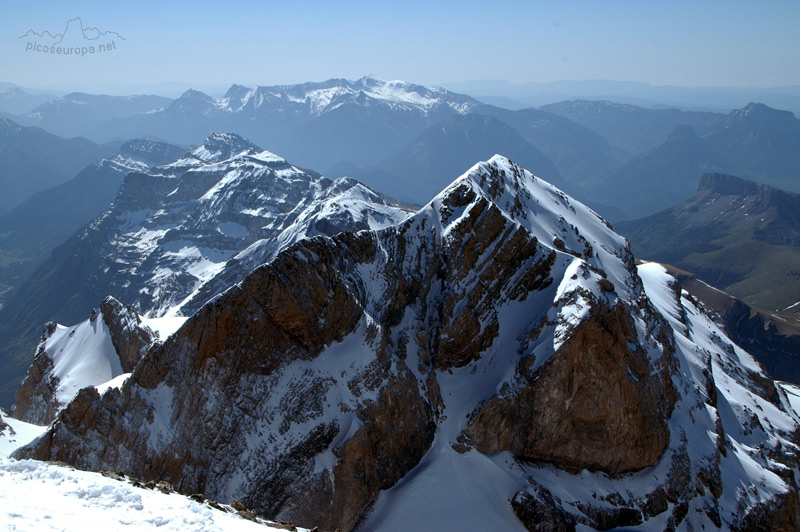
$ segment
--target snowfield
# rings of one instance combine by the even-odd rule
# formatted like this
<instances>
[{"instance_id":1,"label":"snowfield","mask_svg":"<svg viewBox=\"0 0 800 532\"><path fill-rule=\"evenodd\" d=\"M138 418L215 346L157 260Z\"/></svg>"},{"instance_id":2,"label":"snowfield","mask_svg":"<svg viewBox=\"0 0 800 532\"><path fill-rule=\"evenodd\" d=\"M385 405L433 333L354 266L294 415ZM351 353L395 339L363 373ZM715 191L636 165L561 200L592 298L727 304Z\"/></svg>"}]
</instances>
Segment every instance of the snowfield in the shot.
<instances>
[{"instance_id":1,"label":"snowfield","mask_svg":"<svg viewBox=\"0 0 800 532\"><path fill-rule=\"evenodd\" d=\"M113 479L101 474L76 470L69 467L32 460L15 460L7 457L11 452L43 434L48 427L29 424L12 418L5 411L0 411L0 422L8 425L0 431L0 530L17 531L69 531L84 532L88 530L187 531L265 531L283 529L247 520L235 514L214 509L206 502L199 502L182 495L134 486L126 481ZM229 506L222 507L233 513Z\"/></svg>"},{"instance_id":2,"label":"snowfield","mask_svg":"<svg viewBox=\"0 0 800 532\"><path fill-rule=\"evenodd\" d=\"M182 495L137 487L127 482L106 477L100 474L75 470L71 468L37 461L0 458L0 529L14 531L69 531L84 532L88 530L184 531L255 531L286 530L244 519L235 514L214 509L206 502L201 503Z\"/></svg>"},{"instance_id":3,"label":"snowfield","mask_svg":"<svg viewBox=\"0 0 800 532\"><path fill-rule=\"evenodd\" d=\"M22 446L26 445L44 433L48 427L35 425L14 419L4 410L0 408L0 458L6 459L13 451ZM2 426L5 423L7 427Z\"/></svg>"}]
</instances>

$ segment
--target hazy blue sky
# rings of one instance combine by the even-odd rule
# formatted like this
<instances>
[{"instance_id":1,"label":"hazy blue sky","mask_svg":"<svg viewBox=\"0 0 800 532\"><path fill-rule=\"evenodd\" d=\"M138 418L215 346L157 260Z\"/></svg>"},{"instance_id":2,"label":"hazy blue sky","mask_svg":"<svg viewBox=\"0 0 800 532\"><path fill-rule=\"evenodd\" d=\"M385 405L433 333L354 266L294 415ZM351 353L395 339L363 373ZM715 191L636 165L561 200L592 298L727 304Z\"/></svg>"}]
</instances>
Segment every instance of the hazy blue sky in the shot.
<instances>
[{"instance_id":1,"label":"hazy blue sky","mask_svg":"<svg viewBox=\"0 0 800 532\"><path fill-rule=\"evenodd\" d=\"M790 0L598 1L525 2L509 1L370 1L192 1L84 2L80 1L26 2L0 0L0 80L26 85L86 89L97 83L140 83L178 81L199 85L260 84L264 85L324 80L333 77L356 79L369 72L385 79L401 79L426 84L475 79L504 79L512 82L599 79L627 80L688 86L767 86L800 84L800 2ZM60 32L72 17L81 17L84 24L123 35L112 52L76 57L26 51L28 43L46 40L34 38L19 39L27 30Z\"/></svg>"}]
</instances>

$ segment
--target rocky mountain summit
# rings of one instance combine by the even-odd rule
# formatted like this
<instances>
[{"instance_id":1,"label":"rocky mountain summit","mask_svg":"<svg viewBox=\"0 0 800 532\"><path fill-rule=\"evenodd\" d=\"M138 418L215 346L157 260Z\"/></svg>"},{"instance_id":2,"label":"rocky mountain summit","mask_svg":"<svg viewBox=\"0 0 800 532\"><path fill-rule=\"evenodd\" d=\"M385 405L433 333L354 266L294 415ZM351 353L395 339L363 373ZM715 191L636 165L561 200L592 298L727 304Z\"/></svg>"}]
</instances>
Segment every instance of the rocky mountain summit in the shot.
<instances>
[{"instance_id":1,"label":"rocky mountain summit","mask_svg":"<svg viewBox=\"0 0 800 532\"><path fill-rule=\"evenodd\" d=\"M739 530L798 529L799 419L786 394L656 263L637 267L626 241L588 208L503 157L497 156L470 169L415 215L385 228L295 240L220 296L206 303L173 335L147 352L122 386L100 393L93 387L81 389L44 436L16 452L16 456L63 461L85 469L121 471L139 478L168 481L183 493L200 493L220 501L238 500L261 514L325 530L420 530L566 530L629 527L650 530L725 528ZM164 188L180 202L207 173L186 171L193 179L171 180ZM245 155L272 164L264 155Z\"/></svg>"},{"instance_id":2,"label":"rocky mountain summit","mask_svg":"<svg viewBox=\"0 0 800 532\"><path fill-rule=\"evenodd\" d=\"M350 178L331 180L297 167L235 134L213 134L201 145L164 163L162 158L174 153L168 146L145 141L125 145L120 160L132 161L131 156L163 161L149 170L143 163L129 170L111 206L57 249L26 281L2 313L0 360L23 360L25 365L7 373L19 380L29 364L30 353L43 323L51 321L71 325L84 319L86 312L110 295L132 306L138 313L152 318L170 314L190 314L208 300L240 280L251 270L300 238L318 235L333 235L341 231L379 228L396 223L408 215L408 208L382 196Z\"/></svg>"}]
</instances>

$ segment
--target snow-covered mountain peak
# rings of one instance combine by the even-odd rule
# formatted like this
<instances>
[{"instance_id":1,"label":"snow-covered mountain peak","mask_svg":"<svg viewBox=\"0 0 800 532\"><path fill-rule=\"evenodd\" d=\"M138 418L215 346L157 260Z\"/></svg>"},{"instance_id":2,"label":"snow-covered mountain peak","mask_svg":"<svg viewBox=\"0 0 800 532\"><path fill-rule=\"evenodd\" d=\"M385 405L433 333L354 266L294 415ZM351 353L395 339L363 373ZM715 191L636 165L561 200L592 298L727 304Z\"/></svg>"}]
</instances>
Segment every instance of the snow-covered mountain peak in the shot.
<instances>
[{"instance_id":1,"label":"snow-covered mountain peak","mask_svg":"<svg viewBox=\"0 0 800 532\"><path fill-rule=\"evenodd\" d=\"M383 84L387 83L387 81L373 74L368 74L354 82L357 84L367 85L370 84ZM396 80L392 83L404 83L404 81Z\"/></svg>"},{"instance_id":2,"label":"snow-covered mountain peak","mask_svg":"<svg viewBox=\"0 0 800 532\"><path fill-rule=\"evenodd\" d=\"M136 157L129 155L124 155L120 153L115 155L109 159L104 159L98 162L97 165L103 167L115 167L121 171L126 172L145 172L151 166Z\"/></svg>"},{"instance_id":3,"label":"snow-covered mountain peak","mask_svg":"<svg viewBox=\"0 0 800 532\"><path fill-rule=\"evenodd\" d=\"M429 88L424 86L405 82L400 80L388 81L370 75L364 77L353 83L354 88L357 88L373 99L388 101L423 108L427 108L440 104L446 104L459 112L465 112L478 103L470 98L458 96L438 87Z\"/></svg>"},{"instance_id":4,"label":"snow-covered mountain peak","mask_svg":"<svg viewBox=\"0 0 800 532\"><path fill-rule=\"evenodd\" d=\"M96 386L101 392L112 387L118 387L139 361L143 355L159 339L159 333L144 323L132 308L109 296L102 303L98 309L93 309L89 318L69 328L51 321L46 325L35 355L32 369L21 385L16 396L15 416L24 421L41 425L49 424L55 416L83 387ZM163 329L166 324L160 322L158 327Z\"/></svg>"},{"instance_id":5,"label":"snow-covered mountain peak","mask_svg":"<svg viewBox=\"0 0 800 532\"><path fill-rule=\"evenodd\" d=\"M81 233L80 242L92 241L98 252L93 255L91 268L97 268L92 287L81 291L85 309L109 293L131 305L148 318L173 315L192 300L189 313L234 283L285 247L305 237L320 235L331 236L343 231L381 228L398 222L407 216L407 210L352 180L333 181L291 165L284 159L235 134L214 132L199 146L169 163L151 168L133 159L120 158L107 162L129 170L112 206Z\"/></svg>"},{"instance_id":6,"label":"snow-covered mountain peak","mask_svg":"<svg viewBox=\"0 0 800 532\"><path fill-rule=\"evenodd\" d=\"M391 94L396 96L402 94L415 93L422 96L431 92L431 90L424 86L406 82L402 80L386 80L370 74L352 82L353 87L369 92L379 94L384 91L387 96Z\"/></svg>"},{"instance_id":7,"label":"snow-covered mountain peak","mask_svg":"<svg viewBox=\"0 0 800 532\"><path fill-rule=\"evenodd\" d=\"M374 76L366 76L358 80L332 79L322 82L314 82L297 85L248 88L240 85L233 85L222 98L217 99L215 104L218 109L233 113L256 110L269 103L271 107L289 107L293 113L304 111L311 117L318 116L348 103L379 104L427 113L437 106L449 107L457 113L467 113L480 103L471 98L455 94L440 88L430 88L401 81L386 81Z\"/></svg>"},{"instance_id":8,"label":"snow-covered mountain peak","mask_svg":"<svg viewBox=\"0 0 800 532\"><path fill-rule=\"evenodd\" d=\"M495 155L487 161L477 163L455 181L429 204L429 208L436 210L445 226L454 226L468 213L479 197L502 211L506 217L523 227L545 247L574 256L593 268L604 273L625 300L634 301L639 299L640 285L632 273L633 259L627 241L612 231L608 223L587 206L573 199L558 189L502 155Z\"/></svg>"},{"instance_id":9,"label":"snow-covered mountain peak","mask_svg":"<svg viewBox=\"0 0 800 532\"><path fill-rule=\"evenodd\" d=\"M336 178L333 182L331 189L333 193L337 193L347 192L352 195L361 197L373 201L384 197L380 194L352 177L344 177Z\"/></svg>"},{"instance_id":10,"label":"snow-covered mountain peak","mask_svg":"<svg viewBox=\"0 0 800 532\"><path fill-rule=\"evenodd\" d=\"M181 148L167 143L145 139L134 139L124 143L121 147L117 158L121 160L133 161L151 167L160 165L174 160L182 155L183 151Z\"/></svg>"},{"instance_id":11,"label":"snow-covered mountain peak","mask_svg":"<svg viewBox=\"0 0 800 532\"><path fill-rule=\"evenodd\" d=\"M174 100L165 107L162 111L172 114L172 120L177 116L182 119L188 116L197 115L209 116L218 110L219 105L217 100L202 92L193 89L189 89L178 98ZM155 111L157 115L161 110Z\"/></svg>"},{"instance_id":12,"label":"snow-covered mountain peak","mask_svg":"<svg viewBox=\"0 0 800 532\"><path fill-rule=\"evenodd\" d=\"M251 142L234 133L215 133L210 134L205 140L202 145L192 151L191 155L204 162L209 163L221 162L242 154L254 155L266 152ZM276 156L272 155L272 159L281 159Z\"/></svg>"},{"instance_id":13,"label":"snow-covered mountain peak","mask_svg":"<svg viewBox=\"0 0 800 532\"><path fill-rule=\"evenodd\" d=\"M781 110L770 107L762 103L751 102L740 109L736 109L730 112L730 116L736 119L748 119L752 121L757 120L780 120L793 121L795 118L794 114L790 111Z\"/></svg>"},{"instance_id":14,"label":"snow-covered mountain peak","mask_svg":"<svg viewBox=\"0 0 800 532\"><path fill-rule=\"evenodd\" d=\"M146 172L150 169L173 161L184 153L184 149L167 143L145 139L134 139L124 143L120 148L119 152L112 157L103 159L95 163L96 167L109 169L116 172L120 172L122 176L132 172Z\"/></svg>"},{"instance_id":15,"label":"snow-covered mountain peak","mask_svg":"<svg viewBox=\"0 0 800 532\"><path fill-rule=\"evenodd\" d=\"M234 98L242 95L247 93L251 89L247 87L239 84L234 84L225 92L224 98Z\"/></svg>"}]
</instances>

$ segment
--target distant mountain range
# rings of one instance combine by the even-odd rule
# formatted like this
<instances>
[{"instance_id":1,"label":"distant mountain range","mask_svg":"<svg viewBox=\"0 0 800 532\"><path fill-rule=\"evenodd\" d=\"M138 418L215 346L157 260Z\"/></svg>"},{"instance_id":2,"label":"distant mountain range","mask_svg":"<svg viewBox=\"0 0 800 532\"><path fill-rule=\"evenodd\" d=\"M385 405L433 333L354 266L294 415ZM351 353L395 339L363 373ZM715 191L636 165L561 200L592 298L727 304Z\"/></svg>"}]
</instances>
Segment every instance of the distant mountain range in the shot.
<instances>
[{"instance_id":1,"label":"distant mountain range","mask_svg":"<svg viewBox=\"0 0 800 532\"><path fill-rule=\"evenodd\" d=\"M690 125L677 126L664 142L628 160L622 165L580 181L580 190L589 197L588 203L613 220L640 217L662 210L682 201L691 195L696 189L699 175L709 172L733 172L734 165L713 148L707 140L700 138Z\"/></svg>"},{"instance_id":2,"label":"distant mountain range","mask_svg":"<svg viewBox=\"0 0 800 532\"><path fill-rule=\"evenodd\" d=\"M100 143L114 139L154 138L180 145L195 145L213 131L235 131L305 167L336 176L351 174L370 183L373 187L417 204L428 201L447 177L469 162L454 146L456 130L482 158L497 152L510 154L613 220L631 219L659 211L692 195L696 178L706 171L730 173L800 192L800 127L794 115L754 103L728 113L644 107L603 101L573 100L548 104L540 109L508 110L442 89L368 77L353 81L339 79L295 85L264 87L231 86L223 97L215 98L191 89L175 100L148 96L114 97L73 93L41 105L29 113L13 118L24 124L36 124L65 136L86 135ZM457 118L469 114L491 117L503 125L484 120ZM414 181L414 186L397 186L403 180ZM635 84L614 85L638 90Z\"/></svg>"},{"instance_id":3,"label":"distant mountain range","mask_svg":"<svg viewBox=\"0 0 800 532\"><path fill-rule=\"evenodd\" d=\"M5 87L0 83L0 113L6 113L9 115L21 115L26 114L38 106L56 98L54 95L45 93L35 93L27 91L19 87L12 85Z\"/></svg>"},{"instance_id":4,"label":"distant mountain range","mask_svg":"<svg viewBox=\"0 0 800 532\"><path fill-rule=\"evenodd\" d=\"M602 80L538 82L516 84L501 80L474 80L472 81L444 83L444 87L453 91L470 95L488 103L510 101L521 107L537 107L567 100L590 100L611 101L651 108L679 108L685 110L701 110L724 112L743 107L749 102L759 101L772 107L789 110L800 115L800 85L767 88L751 87L697 87L657 86L639 82Z\"/></svg>"},{"instance_id":5,"label":"distant mountain range","mask_svg":"<svg viewBox=\"0 0 800 532\"><path fill-rule=\"evenodd\" d=\"M720 127L725 120L725 115L717 112L705 112L683 111L675 109L650 109L638 106L605 101L570 100L542 106L542 110L567 118L601 135L613 146L619 149L624 157L631 157L653 148L665 141L676 127L686 125L691 127L702 136Z\"/></svg>"},{"instance_id":6,"label":"distant mountain range","mask_svg":"<svg viewBox=\"0 0 800 532\"><path fill-rule=\"evenodd\" d=\"M185 144L195 144L212 131L235 131L307 167L323 169L346 160L357 165L371 164L389 156L402 146L412 141L422 130L455 114L463 114L480 105L476 100L440 89L424 87L402 82L388 82L367 76L356 81L337 79L300 85L250 88L237 85L232 86L223 97L214 99L198 91L188 91L160 111L110 121L99 131L105 138L138 136L155 134L169 141Z\"/></svg>"},{"instance_id":7,"label":"distant mountain range","mask_svg":"<svg viewBox=\"0 0 800 532\"><path fill-rule=\"evenodd\" d=\"M631 154L645 146L652 145L617 167L576 183L578 197L585 195L588 203L615 220L636 218L667 208L688 197L694 192L697 180L703 172L722 172L731 173L800 193L800 121L788 112L753 103L727 114L682 112L674 110L651 110L606 102L565 102L545 107L550 111L567 117L608 138L611 145ZM662 135L666 135L662 143L656 140Z\"/></svg>"},{"instance_id":8,"label":"distant mountain range","mask_svg":"<svg viewBox=\"0 0 800 532\"><path fill-rule=\"evenodd\" d=\"M358 168L351 165L340 165L329 170L331 176L351 175L372 187L399 199L424 204L449 184L447 176L451 176L466 168L475 157L488 158L501 151L528 167L539 168L542 175L555 182L561 182L559 171L547 156L524 139L518 131L498 119L476 114L454 116L423 131L414 141L386 160L363 168Z\"/></svg>"},{"instance_id":9,"label":"distant mountain range","mask_svg":"<svg viewBox=\"0 0 800 532\"><path fill-rule=\"evenodd\" d=\"M800 195L724 174L703 174L696 194L689 199L669 209L642 219L614 224L617 229L630 240L637 257L671 264L695 274L702 280L741 298L751 305L771 312L789 314L800 318Z\"/></svg>"},{"instance_id":10,"label":"distant mountain range","mask_svg":"<svg viewBox=\"0 0 800 532\"><path fill-rule=\"evenodd\" d=\"M59 98L46 101L28 113L13 117L22 125L40 127L54 134L66 137L82 136L98 142L107 142L116 138L132 139L138 136L115 135L105 136L99 133L103 125L110 120L158 110L169 104L171 99L153 95L125 96L91 95L83 93L71 93Z\"/></svg>"},{"instance_id":11,"label":"distant mountain range","mask_svg":"<svg viewBox=\"0 0 800 532\"><path fill-rule=\"evenodd\" d=\"M64 139L37 127L25 127L6 118L0 118L0 194L0 214L4 214L37 192L64 182L71 178L80 170L102 158L112 155L116 150L110 146L101 146L83 138Z\"/></svg>"},{"instance_id":12,"label":"distant mountain range","mask_svg":"<svg viewBox=\"0 0 800 532\"><path fill-rule=\"evenodd\" d=\"M578 177L591 176L614 167L618 164L612 149L602 137L588 129L556 115L533 109L513 111L483 105L467 115L456 115L423 131L416 139L385 160L362 168L349 164L334 165L326 172L333 176L351 175L397 198L424 204L448 183L446 176L455 174L468 165L475 155L486 158L501 152L527 167L536 168L539 175L568 190L579 190L573 183Z\"/></svg>"},{"instance_id":13,"label":"distant mountain range","mask_svg":"<svg viewBox=\"0 0 800 532\"><path fill-rule=\"evenodd\" d=\"M612 221L639 218L670 207L693 195L699 175L710 171L734 174L791 190L800 191L800 123L792 114L755 103L727 114L646 108L603 101L571 101L552 104L540 109L506 110L446 90L399 82L388 82L370 76L354 81L339 79L299 85L249 88L234 84L221 99L191 90L174 100L147 96L117 97L73 93L46 102L21 118L70 135L90 131L97 140L119 139L102 147L84 139L65 139L3 118L0 157L6 215L0 218L0 284L15 287L65 236L105 208L128 169L108 163L76 175L81 169L119 150L124 137L137 136L195 143L212 130L250 131L257 144L285 153L302 167L320 170L332 177L354 176L378 191L417 205L428 201L472 160L503 152L582 200ZM64 183L63 187L33 198L31 194ZM59 197L82 197L80 202L60 201ZM12 87L3 89L20 97L22 89Z\"/></svg>"}]
</instances>

